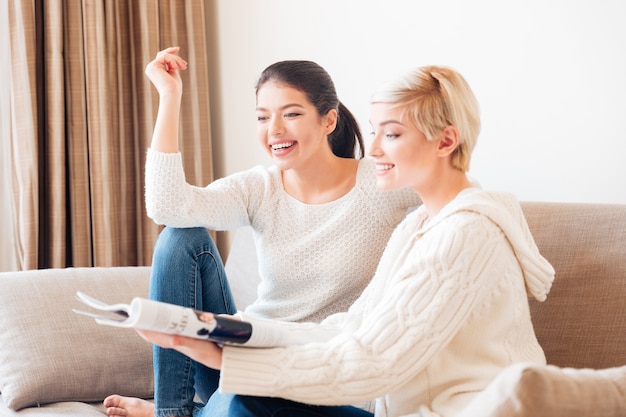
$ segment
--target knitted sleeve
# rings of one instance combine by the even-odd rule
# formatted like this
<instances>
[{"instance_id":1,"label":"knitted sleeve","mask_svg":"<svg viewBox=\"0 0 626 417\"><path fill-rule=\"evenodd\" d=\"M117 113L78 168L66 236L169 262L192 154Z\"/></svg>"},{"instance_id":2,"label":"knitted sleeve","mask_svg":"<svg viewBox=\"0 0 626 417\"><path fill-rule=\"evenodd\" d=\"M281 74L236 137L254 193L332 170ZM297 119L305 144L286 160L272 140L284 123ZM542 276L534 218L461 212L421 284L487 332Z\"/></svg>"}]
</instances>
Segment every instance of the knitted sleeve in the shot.
<instances>
[{"instance_id":1,"label":"knitted sleeve","mask_svg":"<svg viewBox=\"0 0 626 417\"><path fill-rule=\"evenodd\" d=\"M147 213L156 223L174 227L205 227L215 230L226 230L249 224L249 218L263 201L265 195L271 192L271 180L268 172L260 167L219 179L204 187L194 186L186 182L180 153L171 154L163 153L148 149L146 163L146 182L145 197Z\"/></svg>"},{"instance_id":2,"label":"knitted sleeve","mask_svg":"<svg viewBox=\"0 0 626 417\"><path fill-rule=\"evenodd\" d=\"M335 405L365 401L397 390L420 373L438 353L442 351L467 320L475 304L490 295L499 277L498 263L507 247L502 232L495 225L479 215L467 213L463 216L452 216L452 220L417 239L410 239L406 233L394 234L381 261L381 267L367 289L348 312L324 321L321 326L331 324L341 326L342 333L326 342L272 349L224 348L220 386L222 391L246 395L282 397L308 403Z\"/></svg>"}]
</instances>

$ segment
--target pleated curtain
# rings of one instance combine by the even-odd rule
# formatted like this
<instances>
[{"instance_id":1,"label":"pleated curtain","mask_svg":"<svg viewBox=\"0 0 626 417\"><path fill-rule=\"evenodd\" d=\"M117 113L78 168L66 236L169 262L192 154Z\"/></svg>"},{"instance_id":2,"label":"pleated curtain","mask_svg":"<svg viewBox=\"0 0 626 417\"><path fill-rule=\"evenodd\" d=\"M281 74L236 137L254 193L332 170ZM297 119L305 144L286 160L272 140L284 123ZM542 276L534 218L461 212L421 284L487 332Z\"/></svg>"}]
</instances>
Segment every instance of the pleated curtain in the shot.
<instances>
[{"instance_id":1,"label":"pleated curtain","mask_svg":"<svg viewBox=\"0 0 626 417\"><path fill-rule=\"evenodd\" d=\"M2 148L3 204L0 209L12 242L12 262L18 270L56 267L149 265L159 228L146 216L144 201L144 165L158 107L158 94L144 74L145 65L163 48L177 44L191 67L182 74L185 87L181 115L180 142L187 179L192 184L203 185L212 181L206 18L203 0L63 0L18 1L8 0L1 7L0 33L10 58L3 63L1 120Z\"/></svg>"}]
</instances>

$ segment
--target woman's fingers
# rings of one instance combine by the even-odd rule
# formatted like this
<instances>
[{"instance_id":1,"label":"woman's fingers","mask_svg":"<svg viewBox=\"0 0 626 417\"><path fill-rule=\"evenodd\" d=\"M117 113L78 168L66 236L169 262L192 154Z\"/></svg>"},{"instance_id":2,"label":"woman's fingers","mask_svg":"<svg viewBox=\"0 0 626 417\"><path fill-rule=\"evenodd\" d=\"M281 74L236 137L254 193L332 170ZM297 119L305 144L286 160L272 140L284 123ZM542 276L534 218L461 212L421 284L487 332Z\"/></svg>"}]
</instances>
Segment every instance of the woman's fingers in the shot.
<instances>
[{"instance_id":1,"label":"woman's fingers","mask_svg":"<svg viewBox=\"0 0 626 417\"><path fill-rule=\"evenodd\" d=\"M145 330L136 329L136 332L145 340L163 348L174 349L180 352L194 360L203 364L213 369L221 369L222 349L214 343L204 340L196 339L178 335L174 335Z\"/></svg>"},{"instance_id":2,"label":"woman's fingers","mask_svg":"<svg viewBox=\"0 0 626 417\"><path fill-rule=\"evenodd\" d=\"M170 69L176 69L183 70L187 68L187 62L178 55L177 55L181 47L175 46L177 47L170 47L158 52L156 57L153 62L160 64L168 73Z\"/></svg>"},{"instance_id":3,"label":"woman's fingers","mask_svg":"<svg viewBox=\"0 0 626 417\"><path fill-rule=\"evenodd\" d=\"M180 76L179 71L187 69L187 62L178 55L180 47L169 47L157 53L155 58L145 67L145 72L161 95L175 90L178 94L182 94L182 82Z\"/></svg>"},{"instance_id":4,"label":"woman's fingers","mask_svg":"<svg viewBox=\"0 0 626 417\"><path fill-rule=\"evenodd\" d=\"M177 54L180 48L178 47L170 47L158 52L156 55L155 59L148 64L147 71L155 69L157 70L162 69L169 73L172 69L179 70L185 70L187 67L187 62L178 55Z\"/></svg>"},{"instance_id":5,"label":"woman's fingers","mask_svg":"<svg viewBox=\"0 0 626 417\"><path fill-rule=\"evenodd\" d=\"M136 332L145 340L161 347L168 348L173 348L177 343L177 336L173 335L157 332L146 330L141 330L137 329Z\"/></svg>"},{"instance_id":6,"label":"woman's fingers","mask_svg":"<svg viewBox=\"0 0 626 417\"><path fill-rule=\"evenodd\" d=\"M168 47L163 50L162 50L157 53L157 57L160 54L166 53L177 54L179 51L180 50L180 46L170 46L172 47Z\"/></svg>"}]
</instances>

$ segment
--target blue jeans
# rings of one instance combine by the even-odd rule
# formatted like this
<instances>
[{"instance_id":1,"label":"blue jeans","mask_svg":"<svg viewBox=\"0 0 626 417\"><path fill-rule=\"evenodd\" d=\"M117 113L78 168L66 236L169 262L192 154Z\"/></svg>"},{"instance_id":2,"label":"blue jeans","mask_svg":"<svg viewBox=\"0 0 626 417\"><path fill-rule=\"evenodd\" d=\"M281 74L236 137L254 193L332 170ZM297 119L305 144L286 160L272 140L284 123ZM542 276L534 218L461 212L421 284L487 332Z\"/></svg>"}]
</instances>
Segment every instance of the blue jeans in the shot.
<instances>
[{"instance_id":1,"label":"blue jeans","mask_svg":"<svg viewBox=\"0 0 626 417\"><path fill-rule=\"evenodd\" d=\"M301 417L373 417L372 413L353 406L319 406L303 404L288 400L279 398L257 397L235 395L231 398L228 413L229 416L240 417L290 417L294 416Z\"/></svg>"},{"instance_id":2,"label":"blue jeans","mask_svg":"<svg viewBox=\"0 0 626 417\"><path fill-rule=\"evenodd\" d=\"M306 405L280 399L238 396L218 393L219 372L206 367L172 349L165 349L154 345L155 417L177 416L212 417L241 416L263 416L286 417L293 415L305 417L327 416L334 417L372 417L372 413L353 407L327 407ZM210 234L203 228L190 228L182 229L166 227L159 236L154 249L150 286L150 298L209 312L235 314L236 309L220 255Z\"/></svg>"},{"instance_id":3,"label":"blue jeans","mask_svg":"<svg viewBox=\"0 0 626 417\"><path fill-rule=\"evenodd\" d=\"M178 229L166 227L159 235L154 249L149 298L210 312L232 314L236 313L236 307L228 284L221 257L211 236L205 228ZM209 399L217 389L219 380L219 372L206 367L175 351L154 346L155 416L191 416L200 412ZM199 399L199 404L194 402L194 398ZM220 408L225 407L220 400Z\"/></svg>"}]
</instances>

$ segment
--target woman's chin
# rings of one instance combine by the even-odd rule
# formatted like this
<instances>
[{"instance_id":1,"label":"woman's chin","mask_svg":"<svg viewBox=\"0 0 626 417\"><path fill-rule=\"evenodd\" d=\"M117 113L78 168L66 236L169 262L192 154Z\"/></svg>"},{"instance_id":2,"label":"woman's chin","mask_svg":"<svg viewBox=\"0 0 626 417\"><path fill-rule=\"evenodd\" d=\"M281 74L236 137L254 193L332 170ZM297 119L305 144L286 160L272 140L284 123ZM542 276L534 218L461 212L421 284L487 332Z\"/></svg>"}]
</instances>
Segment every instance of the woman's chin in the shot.
<instances>
[{"instance_id":1,"label":"woman's chin","mask_svg":"<svg viewBox=\"0 0 626 417\"><path fill-rule=\"evenodd\" d=\"M382 190L389 191L391 191L400 188L399 186L394 183L394 182L387 179L379 178L377 180L377 187Z\"/></svg>"}]
</instances>

